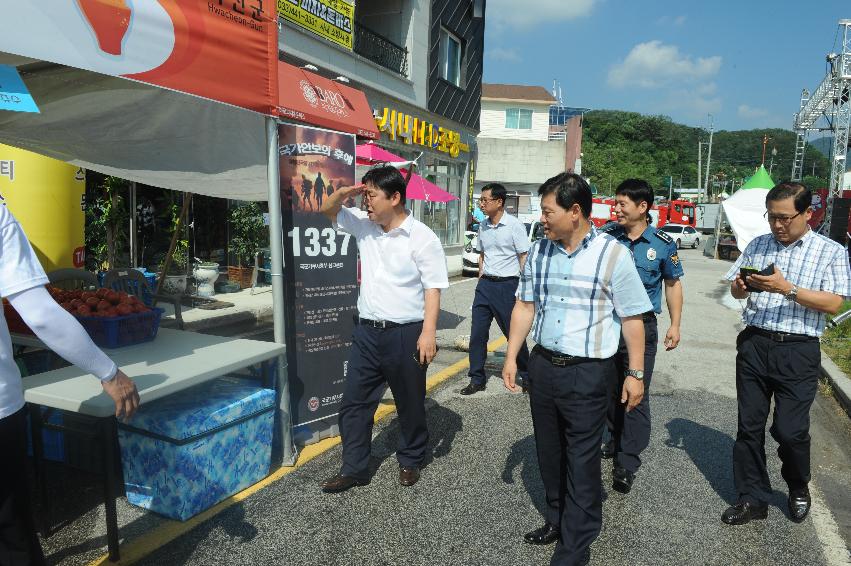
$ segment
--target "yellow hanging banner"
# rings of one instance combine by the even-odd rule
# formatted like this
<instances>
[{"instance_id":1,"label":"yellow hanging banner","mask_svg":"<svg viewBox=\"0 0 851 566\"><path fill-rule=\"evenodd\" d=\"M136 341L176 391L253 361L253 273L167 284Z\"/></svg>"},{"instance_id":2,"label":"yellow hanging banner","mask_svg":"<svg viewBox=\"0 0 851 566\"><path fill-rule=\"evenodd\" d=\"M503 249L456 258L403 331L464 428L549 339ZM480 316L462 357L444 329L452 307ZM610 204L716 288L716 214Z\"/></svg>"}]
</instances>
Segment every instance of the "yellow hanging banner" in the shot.
<instances>
[{"instance_id":1,"label":"yellow hanging banner","mask_svg":"<svg viewBox=\"0 0 851 566\"><path fill-rule=\"evenodd\" d=\"M0 205L7 206L20 223L46 272L62 268L83 268L85 263L84 226L85 171L78 167L33 153L0 144Z\"/></svg>"},{"instance_id":2,"label":"yellow hanging banner","mask_svg":"<svg viewBox=\"0 0 851 566\"><path fill-rule=\"evenodd\" d=\"M354 2L343 0L277 0L277 11L279 15L291 23L308 30L328 40L349 50L353 50L353 38L355 15L355 7Z\"/></svg>"}]
</instances>

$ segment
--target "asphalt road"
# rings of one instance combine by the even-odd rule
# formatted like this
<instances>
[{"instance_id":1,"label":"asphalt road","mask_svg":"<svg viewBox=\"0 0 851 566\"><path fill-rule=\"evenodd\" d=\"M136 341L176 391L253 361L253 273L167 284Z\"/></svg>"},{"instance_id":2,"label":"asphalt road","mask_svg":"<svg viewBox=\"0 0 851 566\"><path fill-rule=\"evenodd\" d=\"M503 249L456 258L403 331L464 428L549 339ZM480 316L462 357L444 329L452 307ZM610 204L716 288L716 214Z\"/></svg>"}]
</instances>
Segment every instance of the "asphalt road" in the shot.
<instances>
[{"instance_id":1,"label":"asphalt road","mask_svg":"<svg viewBox=\"0 0 851 566\"><path fill-rule=\"evenodd\" d=\"M481 565L548 564L551 549L524 545L522 533L541 525L542 487L538 473L527 397L507 392L498 380L490 380L487 391L468 398L457 393L467 382L464 370L438 387L429 396L430 457L420 482L411 488L400 487L394 452L399 431L393 416L376 425L373 452L374 476L370 485L341 494L322 495L317 483L338 470L341 449L337 446L174 540L163 539L139 564L204 564L394 565L398 564ZM830 397L819 395L812 412L814 510L804 524L793 524L786 516L786 494L773 441L767 434L770 476L775 490L767 520L736 528L721 524L720 514L734 498L731 457L736 425L734 369L734 338L740 327L740 304L727 297L726 285L719 280L730 263L706 259L697 251L683 250L685 301L682 344L675 352L659 352L652 386L653 433L632 493L626 496L610 490L610 463L603 462L605 495L603 532L592 548L592 565L775 564L842 565L851 563L848 549L851 538L851 432L848 418ZM45 544L51 563L83 564L102 555L101 511L94 506ZM439 336L441 354L428 373L433 375L466 356L453 348L457 336L469 333L469 311L475 280L458 280L444 295ZM122 533L131 547L135 537L165 524L160 518L121 504ZM488 363L496 375L502 357L497 352ZM668 316L660 316L660 335L664 336ZM492 339L500 336L494 324Z\"/></svg>"}]
</instances>

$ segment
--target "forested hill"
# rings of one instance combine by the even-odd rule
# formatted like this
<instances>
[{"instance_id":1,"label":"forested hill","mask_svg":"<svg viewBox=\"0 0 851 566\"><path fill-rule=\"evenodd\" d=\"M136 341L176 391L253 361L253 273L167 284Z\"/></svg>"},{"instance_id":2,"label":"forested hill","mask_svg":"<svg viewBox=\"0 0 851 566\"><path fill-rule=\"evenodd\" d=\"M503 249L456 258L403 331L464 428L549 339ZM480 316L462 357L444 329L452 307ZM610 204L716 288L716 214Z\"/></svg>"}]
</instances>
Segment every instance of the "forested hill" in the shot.
<instances>
[{"instance_id":1,"label":"forested hill","mask_svg":"<svg viewBox=\"0 0 851 566\"><path fill-rule=\"evenodd\" d=\"M598 110L586 113L584 118L582 174L591 179L601 193L611 194L619 182L626 178L635 177L647 179L661 193L667 194L668 177L672 175L675 192L677 187L697 187L698 141L709 142L709 131L675 123L667 116L648 116L637 113L612 110ZM777 181L790 178L796 137L792 130L774 129L719 131L714 133L710 170L710 181L714 179L717 193L725 186L728 192L752 174L761 162L764 135L769 137L765 161L766 169L770 167L772 148L777 150L773 163L772 177ZM804 162L804 182L814 188L826 186L829 173L829 160L815 148L807 146ZM701 176L705 175L706 149L704 145L703 170Z\"/></svg>"}]
</instances>

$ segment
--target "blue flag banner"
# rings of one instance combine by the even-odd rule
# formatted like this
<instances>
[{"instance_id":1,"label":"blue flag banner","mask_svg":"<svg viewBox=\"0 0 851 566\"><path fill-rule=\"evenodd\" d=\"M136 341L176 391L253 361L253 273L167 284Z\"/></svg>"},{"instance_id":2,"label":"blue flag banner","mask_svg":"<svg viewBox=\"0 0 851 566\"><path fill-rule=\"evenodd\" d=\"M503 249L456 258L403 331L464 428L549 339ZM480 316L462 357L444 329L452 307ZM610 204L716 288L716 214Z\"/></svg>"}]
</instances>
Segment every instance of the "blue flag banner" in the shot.
<instances>
[{"instance_id":1,"label":"blue flag banner","mask_svg":"<svg viewBox=\"0 0 851 566\"><path fill-rule=\"evenodd\" d=\"M15 67L4 65L0 65L0 110L36 113L39 113L39 109L24 83Z\"/></svg>"}]
</instances>

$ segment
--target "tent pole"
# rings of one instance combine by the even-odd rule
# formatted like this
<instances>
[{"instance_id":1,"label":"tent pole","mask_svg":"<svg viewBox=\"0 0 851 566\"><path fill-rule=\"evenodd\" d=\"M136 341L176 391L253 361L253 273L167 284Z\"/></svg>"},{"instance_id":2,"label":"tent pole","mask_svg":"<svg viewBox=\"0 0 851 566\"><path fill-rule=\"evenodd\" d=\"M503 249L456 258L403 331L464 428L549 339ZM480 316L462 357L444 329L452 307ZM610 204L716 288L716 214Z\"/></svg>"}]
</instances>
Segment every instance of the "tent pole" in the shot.
<instances>
[{"instance_id":1,"label":"tent pole","mask_svg":"<svg viewBox=\"0 0 851 566\"><path fill-rule=\"evenodd\" d=\"M283 239L282 216L280 193L278 135L277 121L271 117L266 117L268 197L271 267L271 277L273 297L273 309L274 339L276 343L285 344L285 311L284 307L285 293L283 275ZM294 449L292 432L290 394L287 367L286 354L278 357L278 391L280 395L278 407L277 432L281 441L281 465L294 465L297 455Z\"/></svg>"},{"instance_id":2,"label":"tent pole","mask_svg":"<svg viewBox=\"0 0 851 566\"><path fill-rule=\"evenodd\" d=\"M136 182L131 182L129 189L130 218L129 225L130 264L131 267L139 267L137 257L137 218L136 214L137 196L137 187Z\"/></svg>"}]
</instances>

